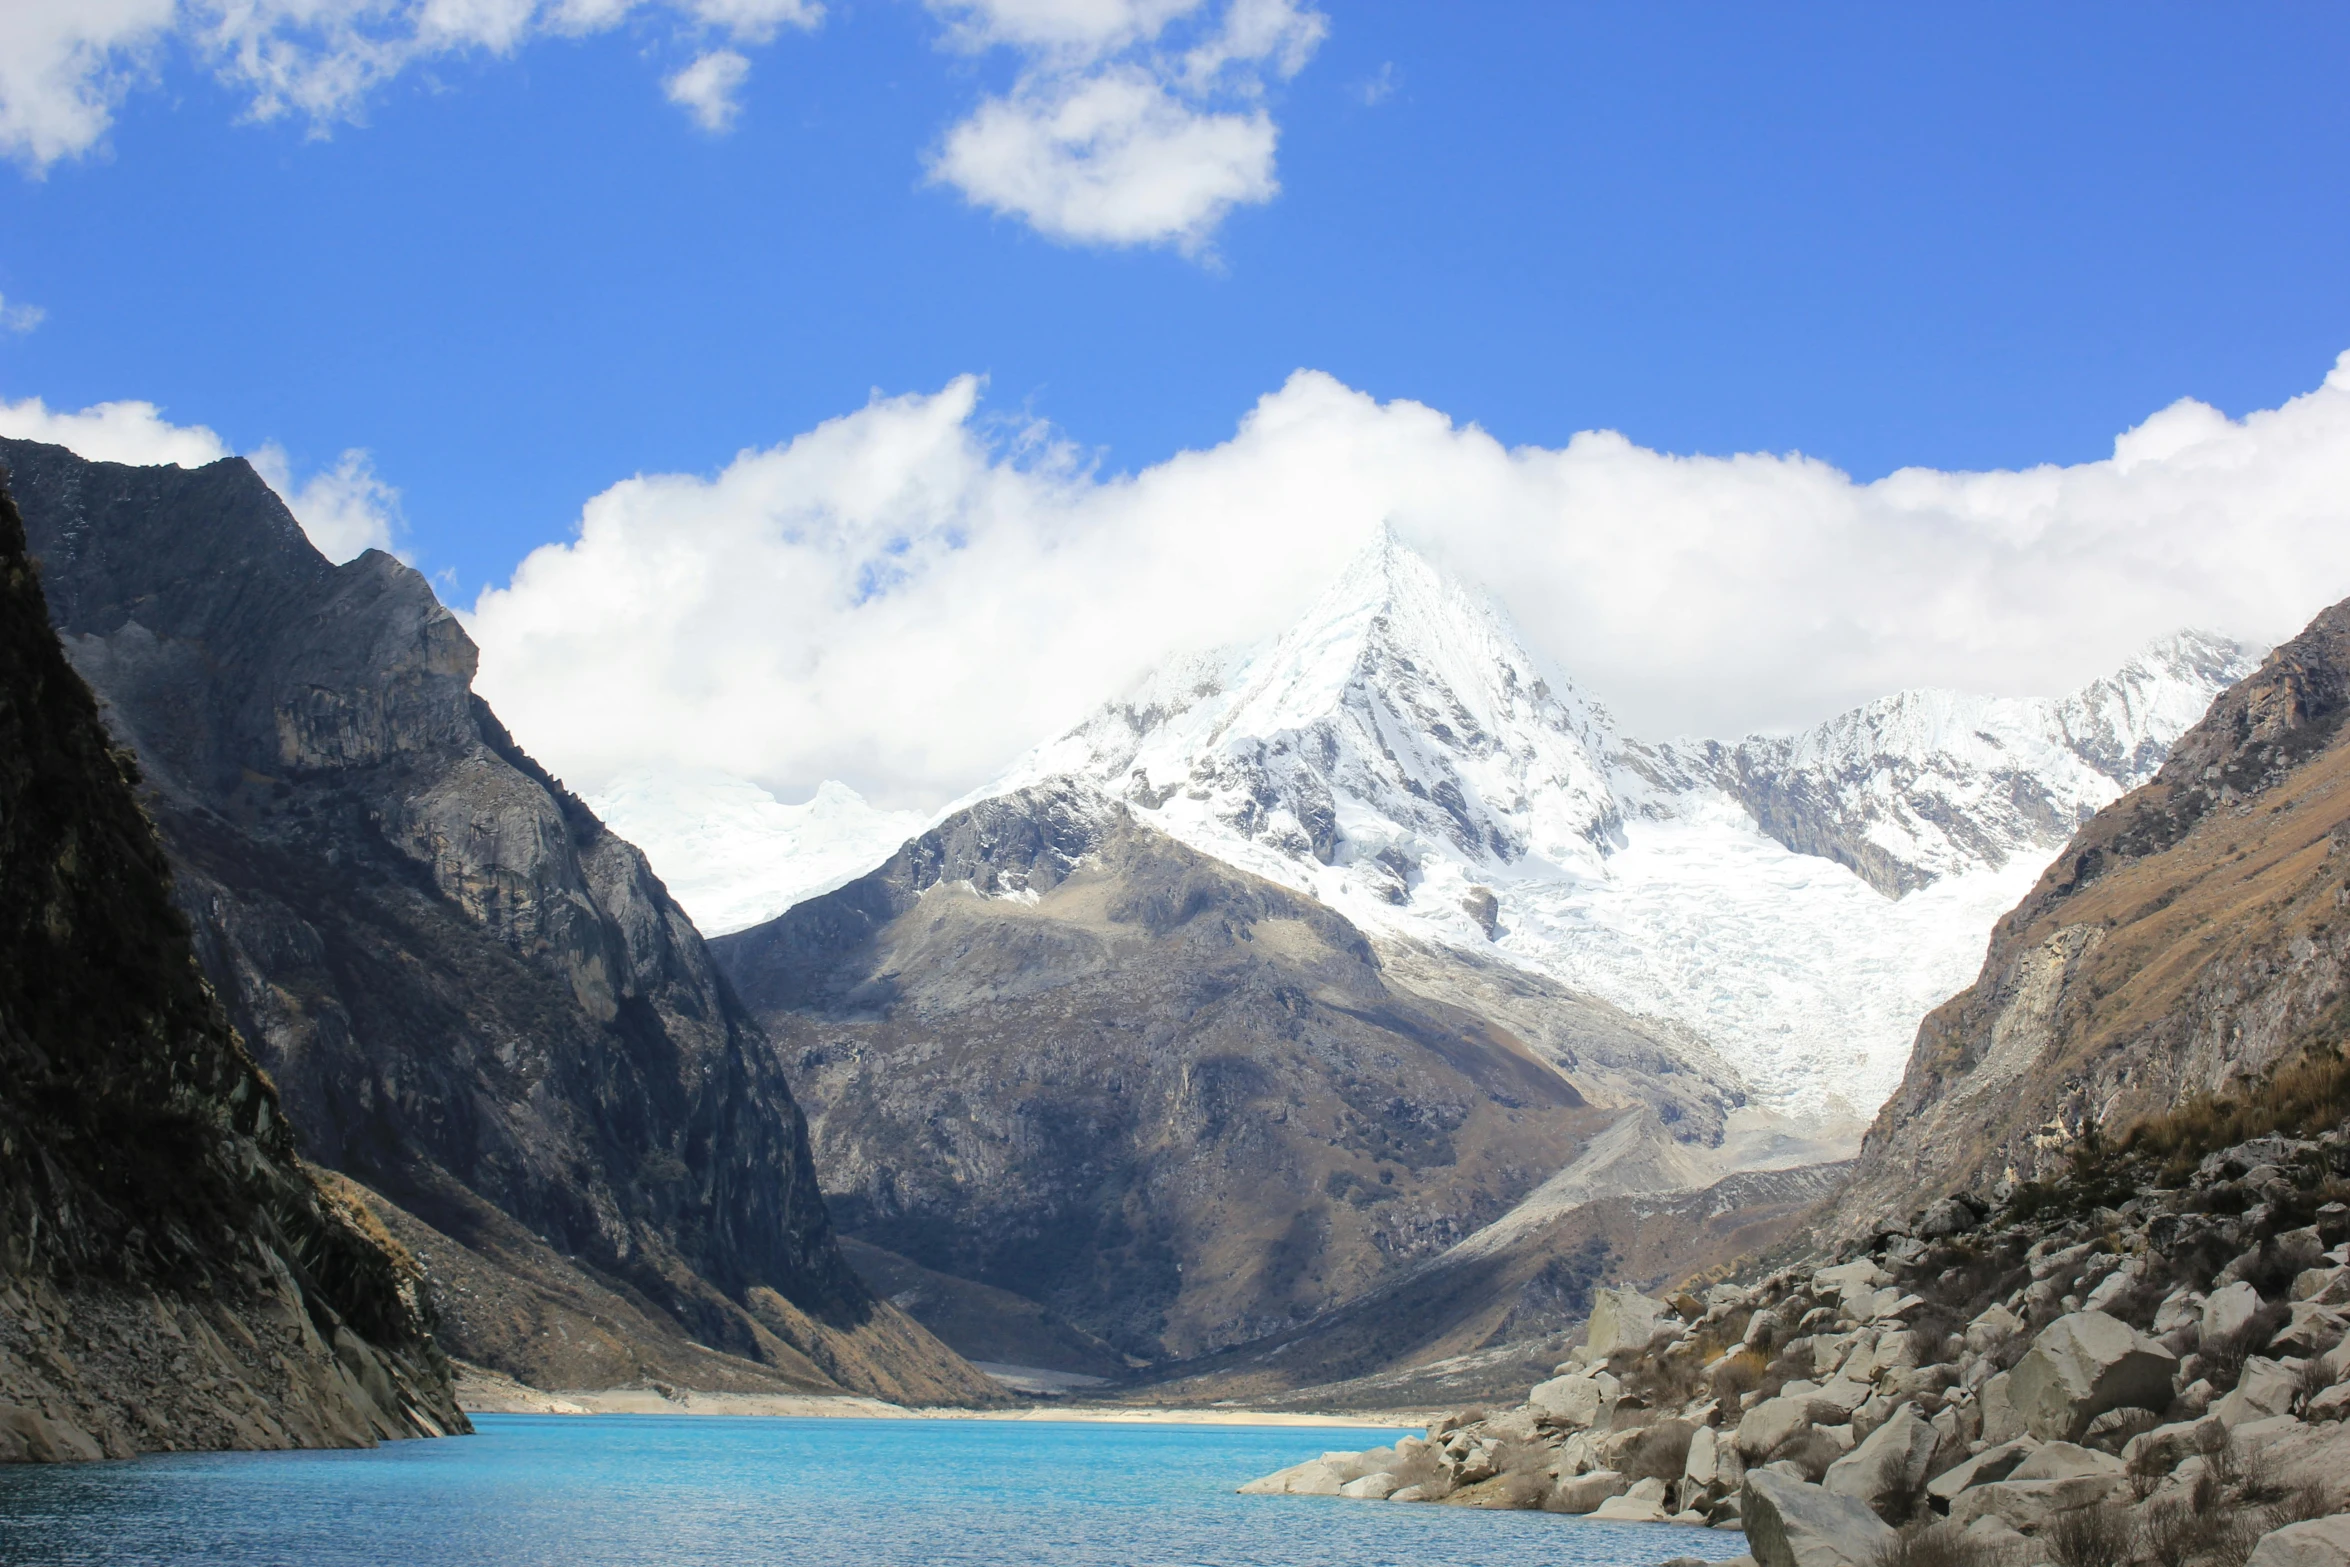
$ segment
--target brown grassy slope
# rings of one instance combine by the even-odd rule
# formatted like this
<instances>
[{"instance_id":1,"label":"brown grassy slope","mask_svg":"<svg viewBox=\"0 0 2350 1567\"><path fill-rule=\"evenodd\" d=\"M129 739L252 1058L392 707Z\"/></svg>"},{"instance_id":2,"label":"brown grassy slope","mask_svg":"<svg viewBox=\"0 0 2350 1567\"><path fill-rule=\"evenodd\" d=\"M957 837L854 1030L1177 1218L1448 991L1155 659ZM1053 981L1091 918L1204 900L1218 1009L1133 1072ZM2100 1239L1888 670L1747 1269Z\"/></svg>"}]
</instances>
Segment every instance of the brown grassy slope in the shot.
<instances>
[{"instance_id":1,"label":"brown grassy slope","mask_svg":"<svg viewBox=\"0 0 2350 1567\"><path fill-rule=\"evenodd\" d=\"M2331 608L2228 693L2180 741L2155 781L2095 816L1994 933L1980 978L1923 1022L1904 1082L1874 1122L1831 1227L1843 1234L1904 1215L1941 1193L2052 1171L2091 1127L2113 1134L2195 1096L2236 1090L2336 1033L2350 953L2350 603Z\"/></svg>"}]
</instances>

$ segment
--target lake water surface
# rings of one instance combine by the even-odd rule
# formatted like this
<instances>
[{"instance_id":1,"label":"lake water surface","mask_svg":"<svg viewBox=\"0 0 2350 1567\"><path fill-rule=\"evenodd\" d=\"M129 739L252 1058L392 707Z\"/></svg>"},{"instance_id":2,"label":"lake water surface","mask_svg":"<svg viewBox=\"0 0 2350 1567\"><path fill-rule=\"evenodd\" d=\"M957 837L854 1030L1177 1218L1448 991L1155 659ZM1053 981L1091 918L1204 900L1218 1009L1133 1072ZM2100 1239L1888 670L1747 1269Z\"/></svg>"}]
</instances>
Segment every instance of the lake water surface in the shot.
<instances>
[{"instance_id":1,"label":"lake water surface","mask_svg":"<svg viewBox=\"0 0 2350 1567\"><path fill-rule=\"evenodd\" d=\"M953 1567L968 1564L1050 1567L1647 1567L1683 1553L1723 1560L1745 1550L1738 1535L1658 1525L1597 1524L1561 1516L1311 1498L1235 1496L1238 1483L1329 1449L1379 1445L1398 1433L1374 1430L1188 1427L985 1421L483 1415L476 1437L398 1443L367 1452L169 1456L85 1466L0 1466L0 1563L283 1564L287 1567L577 1567L776 1563L802 1567Z\"/></svg>"}]
</instances>

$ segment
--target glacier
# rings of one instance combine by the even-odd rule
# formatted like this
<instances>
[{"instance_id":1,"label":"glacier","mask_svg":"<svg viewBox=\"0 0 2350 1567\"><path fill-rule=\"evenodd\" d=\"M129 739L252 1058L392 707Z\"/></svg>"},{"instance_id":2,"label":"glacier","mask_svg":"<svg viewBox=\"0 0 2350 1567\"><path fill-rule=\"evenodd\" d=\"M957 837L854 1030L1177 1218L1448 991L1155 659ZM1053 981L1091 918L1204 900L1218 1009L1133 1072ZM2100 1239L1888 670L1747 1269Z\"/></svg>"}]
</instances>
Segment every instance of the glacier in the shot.
<instances>
[{"instance_id":1,"label":"glacier","mask_svg":"<svg viewBox=\"0 0 2350 1567\"><path fill-rule=\"evenodd\" d=\"M930 821L924 813L877 809L846 784L827 780L805 802L788 805L754 782L722 771L657 765L630 770L583 798L610 828L643 851L670 893L704 934L712 937L748 927L865 874Z\"/></svg>"}]
</instances>

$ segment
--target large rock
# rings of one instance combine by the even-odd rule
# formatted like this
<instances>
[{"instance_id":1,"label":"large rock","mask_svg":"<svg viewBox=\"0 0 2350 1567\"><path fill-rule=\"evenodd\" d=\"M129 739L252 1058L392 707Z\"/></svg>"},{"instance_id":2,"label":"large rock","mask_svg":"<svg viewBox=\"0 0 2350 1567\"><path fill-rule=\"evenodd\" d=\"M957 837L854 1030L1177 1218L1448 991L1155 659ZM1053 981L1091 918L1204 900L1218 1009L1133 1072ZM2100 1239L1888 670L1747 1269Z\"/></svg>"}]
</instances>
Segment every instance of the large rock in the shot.
<instances>
[{"instance_id":1,"label":"large rock","mask_svg":"<svg viewBox=\"0 0 2350 1567\"><path fill-rule=\"evenodd\" d=\"M1737 1429L1736 1446L1741 1455L1752 1462L1762 1460L1795 1434L1814 1424L1843 1424L1851 1418L1846 1410L1814 1395L1798 1394L1766 1399L1744 1414Z\"/></svg>"},{"instance_id":2,"label":"large rock","mask_svg":"<svg viewBox=\"0 0 2350 1567\"><path fill-rule=\"evenodd\" d=\"M1979 1395L1979 1403L1982 1414L1981 1439L1996 1446L2026 1435L2024 1423L2011 1397L2012 1372L2002 1371L1990 1377L1984 1384Z\"/></svg>"},{"instance_id":3,"label":"large rock","mask_svg":"<svg viewBox=\"0 0 2350 1567\"><path fill-rule=\"evenodd\" d=\"M1626 1476L1614 1471L1601 1470L1560 1481L1555 1488L1552 1505L1556 1510L1572 1514L1589 1514L1608 1499L1625 1494L1631 1483Z\"/></svg>"},{"instance_id":4,"label":"large rock","mask_svg":"<svg viewBox=\"0 0 2350 1567\"><path fill-rule=\"evenodd\" d=\"M2288 1414L2299 1389L2304 1362L2290 1359L2282 1361L2256 1356L2246 1359L2235 1388L2213 1406L2211 1413L2231 1432L2244 1424Z\"/></svg>"},{"instance_id":5,"label":"large rock","mask_svg":"<svg viewBox=\"0 0 2350 1567\"><path fill-rule=\"evenodd\" d=\"M2044 1441L2077 1442L2097 1416L2118 1407L2166 1408L2173 1398L2176 1358L2166 1348L2105 1313L2083 1311L2061 1317L2043 1330L2011 1374L2007 1393L2028 1432Z\"/></svg>"},{"instance_id":6,"label":"large rock","mask_svg":"<svg viewBox=\"0 0 2350 1567\"><path fill-rule=\"evenodd\" d=\"M2259 1540L2245 1567L2350 1567L2350 1513L2291 1524L2271 1531Z\"/></svg>"},{"instance_id":7,"label":"large rock","mask_svg":"<svg viewBox=\"0 0 2350 1567\"><path fill-rule=\"evenodd\" d=\"M1897 1544L1900 1536L1862 1502L1780 1474L1759 1470L1748 1473L1741 1491L1741 1520L1751 1553L1760 1567L1869 1567Z\"/></svg>"},{"instance_id":8,"label":"large rock","mask_svg":"<svg viewBox=\"0 0 2350 1567\"><path fill-rule=\"evenodd\" d=\"M2018 1465L2036 1449L2037 1444L2028 1436L1988 1448L1932 1478L1927 1487L1930 1496L1947 1504L1962 1492L1977 1485L1993 1483L2006 1479Z\"/></svg>"},{"instance_id":9,"label":"large rock","mask_svg":"<svg viewBox=\"0 0 2350 1567\"><path fill-rule=\"evenodd\" d=\"M1593 1374L1561 1376L1537 1385L1530 1391L1527 1408L1539 1421L1573 1429L1608 1430L1620 1391L1618 1379L1604 1371Z\"/></svg>"},{"instance_id":10,"label":"large rock","mask_svg":"<svg viewBox=\"0 0 2350 1567\"><path fill-rule=\"evenodd\" d=\"M1399 1488L1399 1482L1393 1474L1381 1471L1348 1482L1340 1487L1339 1495L1354 1499L1385 1500Z\"/></svg>"},{"instance_id":11,"label":"large rock","mask_svg":"<svg viewBox=\"0 0 2350 1567\"><path fill-rule=\"evenodd\" d=\"M2071 1443L2050 1442L2030 1453L2011 1472L2007 1479L2017 1482L2073 1479L2086 1476L2116 1478L2125 1473L2125 1465L2114 1456Z\"/></svg>"},{"instance_id":12,"label":"large rock","mask_svg":"<svg viewBox=\"0 0 2350 1567\"><path fill-rule=\"evenodd\" d=\"M1941 1437L1913 1405L1905 1404L1867 1439L1828 1468L1822 1484L1827 1491L1855 1499L1879 1511L1923 1490Z\"/></svg>"},{"instance_id":13,"label":"large rock","mask_svg":"<svg viewBox=\"0 0 2350 1567\"><path fill-rule=\"evenodd\" d=\"M2257 1290L2249 1283L2238 1281L2214 1292L2205 1301L2201 1315L2200 1329L2202 1342L2208 1346L2231 1338L2245 1327L2261 1309L2263 1302Z\"/></svg>"},{"instance_id":14,"label":"large rock","mask_svg":"<svg viewBox=\"0 0 2350 1567\"><path fill-rule=\"evenodd\" d=\"M1698 1487L1711 1486L1715 1481L1720 1469L1719 1455L1724 1444L1716 1427L1700 1426L1693 1432L1684 1467L1684 1479Z\"/></svg>"},{"instance_id":15,"label":"large rock","mask_svg":"<svg viewBox=\"0 0 2350 1567\"><path fill-rule=\"evenodd\" d=\"M1241 1494L1338 1495L1348 1480L1343 1465L1326 1456L1299 1464L1249 1482L1237 1488Z\"/></svg>"},{"instance_id":16,"label":"large rock","mask_svg":"<svg viewBox=\"0 0 2350 1567\"><path fill-rule=\"evenodd\" d=\"M2011 1527L2026 1534L2036 1532L2054 1515L2104 1503L2124 1482L2120 1473L2085 1473L2062 1478L2005 1481L1971 1487L1958 1495L1951 1503L1950 1519L1963 1527L1985 1517L1996 1517Z\"/></svg>"},{"instance_id":17,"label":"large rock","mask_svg":"<svg viewBox=\"0 0 2350 1567\"><path fill-rule=\"evenodd\" d=\"M1593 1292L1587 1347L1594 1360L1603 1360L1619 1349L1645 1349L1664 1320L1673 1315L1669 1305L1629 1289L1600 1289Z\"/></svg>"}]
</instances>

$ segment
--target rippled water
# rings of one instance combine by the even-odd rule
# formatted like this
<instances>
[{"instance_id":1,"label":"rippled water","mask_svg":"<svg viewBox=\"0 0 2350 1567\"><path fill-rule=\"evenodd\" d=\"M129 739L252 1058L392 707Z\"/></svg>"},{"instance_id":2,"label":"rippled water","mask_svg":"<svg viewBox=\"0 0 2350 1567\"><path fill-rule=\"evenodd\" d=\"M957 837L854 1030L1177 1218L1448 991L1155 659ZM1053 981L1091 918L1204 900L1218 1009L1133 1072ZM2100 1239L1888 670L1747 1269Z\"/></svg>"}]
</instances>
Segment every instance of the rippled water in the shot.
<instances>
[{"instance_id":1,"label":"rippled water","mask_svg":"<svg viewBox=\"0 0 2350 1567\"><path fill-rule=\"evenodd\" d=\"M1379 1567L1559 1567L1648 1567L1681 1553L1723 1559L1744 1550L1737 1536L1661 1525L1600 1524L1554 1515L1232 1494L1237 1483L1332 1448L1375 1446L1396 1433L1367 1430L1118 1426L1035 1422L484 1416L474 1438L394 1444L372 1452L171 1456L102 1465L0 1468L0 1563L180 1563L480 1567L787 1563L794 1567L1037 1563L1037 1567Z\"/></svg>"}]
</instances>

